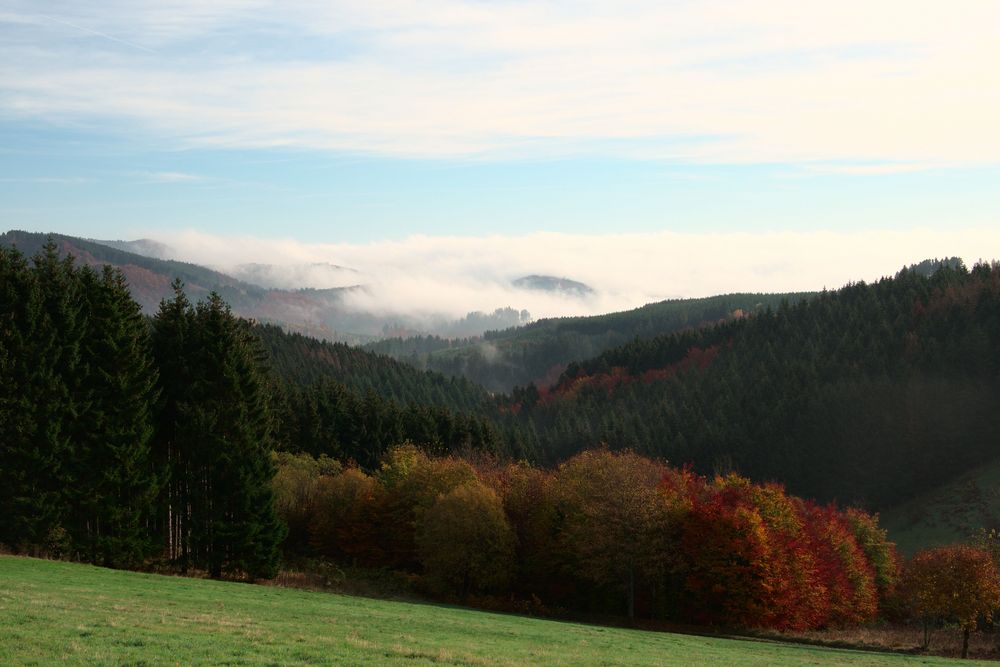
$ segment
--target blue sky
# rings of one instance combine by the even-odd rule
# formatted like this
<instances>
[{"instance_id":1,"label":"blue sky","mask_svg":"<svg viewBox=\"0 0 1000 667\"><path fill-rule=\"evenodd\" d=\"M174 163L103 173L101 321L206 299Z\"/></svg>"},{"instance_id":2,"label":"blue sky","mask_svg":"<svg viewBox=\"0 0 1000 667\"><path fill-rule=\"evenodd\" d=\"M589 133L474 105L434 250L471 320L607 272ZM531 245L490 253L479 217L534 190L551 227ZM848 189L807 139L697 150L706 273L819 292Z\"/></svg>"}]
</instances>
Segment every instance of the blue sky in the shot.
<instances>
[{"instance_id":1,"label":"blue sky","mask_svg":"<svg viewBox=\"0 0 1000 667\"><path fill-rule=\"evenodd\" d=\"M381 0L285 3L250 0L72 3L11 0L0 4L0 226L104 238L179 238L182 233L331 245L394 244L413 237L530 237L543 231L598 239L608 234L758 235L779 233L860 235L872 230L962 232L965 251L991 257L1000 218L1000 39L1000 5L991 0L917 3L892 0L805 1L549 2ZM907 251L949 255L959 248L920 247ZM853 274L865 278L875 267L857 265Z\"/></svg>"}]
</instances>

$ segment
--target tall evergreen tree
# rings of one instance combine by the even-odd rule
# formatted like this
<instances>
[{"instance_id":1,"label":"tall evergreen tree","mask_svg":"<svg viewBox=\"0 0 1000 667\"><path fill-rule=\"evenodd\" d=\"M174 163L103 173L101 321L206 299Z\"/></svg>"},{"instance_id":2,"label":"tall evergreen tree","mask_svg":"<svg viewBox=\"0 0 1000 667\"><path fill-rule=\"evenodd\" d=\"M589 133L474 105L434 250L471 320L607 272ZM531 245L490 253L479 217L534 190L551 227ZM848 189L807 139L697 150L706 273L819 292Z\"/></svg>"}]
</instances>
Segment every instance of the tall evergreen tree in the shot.
<instances>
[{"instance_id":1,"label":"tall evergreen tree","mask_svg":"<svg viewBox=\"0 0 1000 667\"><path fill-rule=\"evenodd\" d=\"M271 419L260 345L245 321L236 318L218 294L213 293L207 300L198 304L195 317L198 346L196 357L198 376L192 393L197 397L196 421L203 426L200 462L205 472L210 500L194 529L199 532L211 576L219 576L224 570L244 572L252 577L272 575L278 563L280 543L285 530L277 516L270 482L275 472L270 455L273 448Z\"/></svg>"},{"instance_id":2,"label":"tall evergreen tree","mask_svg":"<svg viewBox=\"0 0 1000 667\"><path fill-rule=\"evenodd\" d=\"M39 520L53 511L40 506L47 499L37 496L33 474L37 468L33 442L36 425L31 392L32 372L31 351L39 313L38 291L27 262L19 251L0 246L0 508L0 542L14 546L37 535Z\"/></svg>"},{"instance_id":3,"label":"tall evergreen tree","mask_svg":"<svg viewBox=\"0 0 1000 667\"><path fill-rule=\"evenodd\" d=\"M73 488L71 534L87 559L109 565L134 564L149 554L151 540L149 534L159 480L151 458L152 412L157 374L150 349L149 330L138 303L131 298L124 274L106 265L100 275L86 267L80 271L80 283L87 323L82 352L82 393L88 397L86 408L81 411L76 439L77 455L74 463L75 483Z\"/></svg>"},{"instance_id":4,"label":"tall evergreen tree","mask_svg":"<svg viewBox=\"0 0 1000 667\"><path fill-rule=\"evenodd\" d=\"M50 239L33 261L32 274L37 292L37 310L32 309L35 315L25 359L29 365L25 390L30 399L29 409L31 430L21 467L25 487L21 502L22 540L32 544L43 544L54 541L61 542L67 511L67 494L74 484L72 466L76 455L73 438L77 417L85 400L79 392L80 346L84 331L80 305L78 279L72 256L60 258L56 244Z\"/></svg>"},{"instance_id":5,"label":"tall evergreen tree","mask_svg":"<svg viewBox=\"0 0 1000 667\"><path fill-rule=\"evenodd\" d=\"M159 371L158 384L159 393L155 411L153 448L155 465L165 474L160 489L157 524L161 533L160 538L166 549L166 557L186 570L189 563L189 542L192 476L191 460L197 444L184 436L191 430L182 429L182 420L190 398L188 391L193 381L194 311L183 290L183 283L178 279L173 282L174 298L162 302L152 324L151 338L155 363Z\"/></svg>"},{"instance_id":6,"label":"tall evergreen tree","mask_svg":"<svg viewBox=\"0 0 1000 667\"><path fill-rule=\"evenodd\" d=\"M277 516L270 484L274 471L270 456L273 446L269 394L260 345L245 321L237 319L216 293L192 310L177 283L175 300L163 303L154 323L154 340L161 366L163 398L160 404L161 447L166 445L172 480L167 491L170 554L182 564L206 568L214 578L226 572L258 577L272 575L277 566L284 529Z\"/></svg>"}]
</instances>

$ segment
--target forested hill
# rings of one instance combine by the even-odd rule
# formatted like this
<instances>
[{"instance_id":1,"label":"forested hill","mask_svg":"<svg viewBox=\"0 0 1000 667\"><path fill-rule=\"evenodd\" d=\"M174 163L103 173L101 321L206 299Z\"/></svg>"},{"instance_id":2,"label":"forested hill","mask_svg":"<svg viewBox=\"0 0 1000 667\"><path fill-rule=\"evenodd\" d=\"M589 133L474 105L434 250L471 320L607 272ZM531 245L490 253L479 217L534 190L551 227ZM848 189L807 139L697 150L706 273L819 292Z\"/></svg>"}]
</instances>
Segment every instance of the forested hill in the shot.
<instances>
[{"instance_id":1,"label":"forested hill","mask_svg":"<svg viewBox=\"0 0 1000 667\"><path fill-rule=\"evenodd\" d=\"M184 283L186 292L195 300L207 297L210 292L217 292L238 316L261 321L276 322L290 329L325 339L357 343L367 341L373 337L352 333L381 324L378 317L350 312L343 306L343 297L350 288L287 290L265 288L199 265L144 256L105 244L133 247L119 242L101 242L57 234L44 234L12 230L0 235L0 246L15 247L26 256L31 257L41 252L49 237L55 242L60 256L74 256L78 264L99 268L106 264L122 271L128 282L130 294L140 305L145 314L156 313L161 300L173 298L172 281L179 277Z\"/></svg>"},{"instance_id":2,"label":"forested hill","mask_svg":"<svg viewBox=\"0 0 1000 667\"><path fill-rule=\"evenodd\" d=\"M250 303L263 297L267 290L258 286L243 282L219 272L197 265L178 261L157 259L140 255L94 241L58 234L44 234L12 230L0 235L0 245L16 248L28 258L39 254L50 237L54 241L61 256L73 255L79 264L97 267L107 264L122 270L129 282L130 293L148 315L156 312L161 300L170 298L173 294L170 284L177 277L184 282L186 291L196 300L215 290L237 312L244 310Z\"/></svg>"},{"instance_id":3,"label":"forested hill","mask_svg":"<svg viewBox=\"0 0 1000 667\"><path fill-rule=\"evenodd\" d=\"M490 403L489 394L481 387L463 379L446 377L442 374L418 370L394 359L340 343L325 342L296 333L289 333L274 325L258 325L255 330L268 352L273 370L284 380L302 386L331 381L339 383L360 394L373 392L384 400L390 400L403 405L423 405L441 407L457 411L482 412Z\"/></svg>"},{"instance_id":4,"label":"forested hill","mask_svg":"<svg viewBox=\"0 0 1000 667\"><path fill-rule=\"evenodd\" d=\"M634 342L568 368L553 388L531 386L515 390L504 406L506 436L552 463L602 441L614 449L631 448L706 472L736 470L757 479L784 481L793 494L862 503L875 508L888 506L973 465L1000 458L1000 278L999 266L977 265L973 270L945 267L928 276L926 271L906 270L873 284L858 283L802 301L790 302L712 327Z\"/></svg>"},{"instance_id":5,"label":"forested hill","mask_svg":"<svg viewBox=\"0 0 1000 667\"><path fill-rule=\"evenodd\" d=\"M544 319L522 327L488 332L480 339L449 340L434 336L388 339L368 344L366 349L395 357L417 367L466 378L496 392L508 392L515 386L554 381L569 363L593 357L604 351L632 341L704 326L736 318L771 307L777 307L783 300L796 301L811 295L807 293L779 294L759 294L737 293L706 298L669 300L646 305L637 309L597 316Z\"/></svg>"}]
</instances>

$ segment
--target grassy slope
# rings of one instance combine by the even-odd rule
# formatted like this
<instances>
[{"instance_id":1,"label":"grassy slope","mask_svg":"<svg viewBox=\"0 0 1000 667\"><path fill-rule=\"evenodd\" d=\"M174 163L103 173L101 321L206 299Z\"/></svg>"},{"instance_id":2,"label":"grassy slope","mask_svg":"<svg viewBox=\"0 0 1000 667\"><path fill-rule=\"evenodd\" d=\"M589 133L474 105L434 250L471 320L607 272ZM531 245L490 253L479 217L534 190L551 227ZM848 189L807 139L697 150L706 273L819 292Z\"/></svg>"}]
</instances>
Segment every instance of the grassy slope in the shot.
<instances>
[{"instance_id":1,"label":"grassy slope","mask_svg":"<svg viewBox=\"0 0 1000 667\"><path fill-rule=\"evenodd\" d=\"M383 601L285 589L121 572L73 564L0 556L0 665L91 665L218 664L243 665L350 664L430 664L514 665L531 664L576 665L730 665L887 665L951 663L947 659L855 652L767 642L722 639L607 628L549 621L440 606Z\"/></svg>"},{"instance_id":2,"label":"grassy slope","mask_svg":"<svg viewBox=\"0 0 1000 667\"><path fill-rule=\"evenodd\" d=\"M883 513L880 522L888 531L890 539L896 542L902 553L910 555L919 549L953 543L966 541L982 527L1000 527L1000 458L988 465L975 469L944 485L931 490Z\"/></svg>"}]
</instances>

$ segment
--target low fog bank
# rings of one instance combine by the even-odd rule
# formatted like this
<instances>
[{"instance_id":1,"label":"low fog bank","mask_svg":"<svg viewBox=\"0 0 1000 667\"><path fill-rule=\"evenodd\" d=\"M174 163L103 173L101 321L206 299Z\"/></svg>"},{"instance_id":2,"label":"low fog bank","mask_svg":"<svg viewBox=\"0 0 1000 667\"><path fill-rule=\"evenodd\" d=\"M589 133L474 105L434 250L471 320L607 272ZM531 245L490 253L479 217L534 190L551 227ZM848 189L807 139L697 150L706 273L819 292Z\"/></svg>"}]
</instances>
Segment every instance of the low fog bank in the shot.
<instances>
[{"instance_id":1,"label":"low fog bank","mask_svg":"<svg viewBox=\"0 0 1000 667\"><path fill-rule=\"evenodd\" d=\"M931 257L961 256L967 264L1000 256L1000 230L916 229L848 232L677 233L585 235L540 233L518 236L462 237L411 236L405 239L364 244L336 244L214 235L194 230L149 236L169 247L175 258L211 267L252 282L283 288L331 288L364 285L364 289L344 293L346 308L391 320L396 317L411 324L461 318L474 311L489 313L505 307L529 311L533 318L597 314L632 308L663 299L698 297L731 292L777 292L833 289L858 280L871 281L895 273L900 267ZM533 274L583 282L594 291L584 294L516 288L513 282Z\"/></svg>"}]
</instances>

